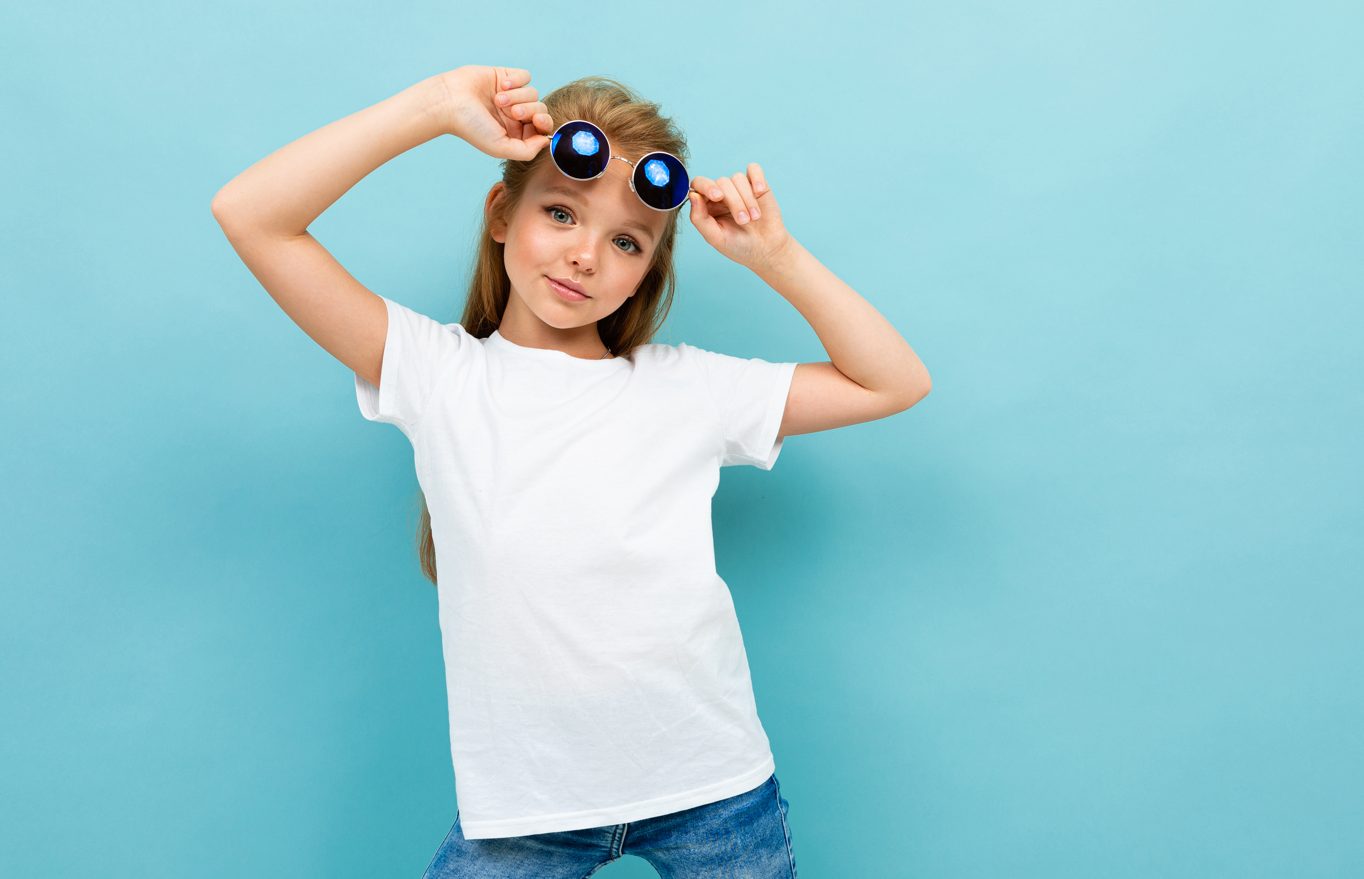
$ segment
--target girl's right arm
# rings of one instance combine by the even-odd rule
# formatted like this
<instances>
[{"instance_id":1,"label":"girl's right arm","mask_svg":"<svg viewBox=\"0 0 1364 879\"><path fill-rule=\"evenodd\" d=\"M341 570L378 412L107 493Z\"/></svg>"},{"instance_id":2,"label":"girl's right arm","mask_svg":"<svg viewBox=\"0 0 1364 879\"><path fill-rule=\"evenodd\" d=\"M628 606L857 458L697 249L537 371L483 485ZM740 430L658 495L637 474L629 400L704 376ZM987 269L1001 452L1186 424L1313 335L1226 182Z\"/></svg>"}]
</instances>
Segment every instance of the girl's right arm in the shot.
<instances>
[{"instance_id":1,"label":"girl's right arm","mask_svg":"<svg viewBox=\"0 0 1364 879\"><path fill-rule=\"evenodd\" d=\"M388 98L301 137L255 163L223 187L212 200L212 212L237 253L273 299L304 332L363 379L379 387L388 313L382 299L355 280L306 229L316 217L368 174L396 156L445 133L457 135L487 154L526 161L549 141L536 131L551 124L543 104L536 101L528 71L514 68L467 66L428 78ZM497 99L505 91L505 104Z\"/></svg>"}]
</instances>

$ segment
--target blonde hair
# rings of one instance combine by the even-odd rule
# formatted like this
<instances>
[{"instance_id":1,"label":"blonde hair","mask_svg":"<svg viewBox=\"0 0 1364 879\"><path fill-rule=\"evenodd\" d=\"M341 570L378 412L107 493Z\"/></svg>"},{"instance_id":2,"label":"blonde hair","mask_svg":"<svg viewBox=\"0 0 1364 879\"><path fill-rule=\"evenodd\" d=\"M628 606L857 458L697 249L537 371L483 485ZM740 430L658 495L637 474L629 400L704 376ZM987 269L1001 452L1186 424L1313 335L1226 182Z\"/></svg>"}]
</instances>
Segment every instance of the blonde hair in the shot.
<instances>
[{"instance_id":1,"label":"blonde hair","mask_svg":"<svg viewBox=\"0 0 1364 879\"><path fill-rule=\"evenodd\" d=\"M555 125L575 118L589 121L600 127L609 139L613 155L621 155L633 161L649 151L664 150L689 165L686 140L671 118L661 115L659 105L645 100L624 84L606 76L593 76L571 81L541 98ZM501 162L505 192L492 209L496 215L485 215L478 233L477 250L469 290L460 324L474 337L485 338L498 328L510 295L510 281L504 266L504 245L491 238L488 221L497 218L509 223L524 196L529 180L539 167L553 161L545 147L529 163L508 159ZM671 306L676 283L673 262L679 211L673 210L653 253L652 261L636 291L615 312L597 322L598 332L605 346L616 356L629 357L636 346L649 342L662 325ZM419 491L421 512L417 533L417 546L422 572L433 584L437 583L436 559L429 512L424 494Z\"/></svg>"}]
</instances>

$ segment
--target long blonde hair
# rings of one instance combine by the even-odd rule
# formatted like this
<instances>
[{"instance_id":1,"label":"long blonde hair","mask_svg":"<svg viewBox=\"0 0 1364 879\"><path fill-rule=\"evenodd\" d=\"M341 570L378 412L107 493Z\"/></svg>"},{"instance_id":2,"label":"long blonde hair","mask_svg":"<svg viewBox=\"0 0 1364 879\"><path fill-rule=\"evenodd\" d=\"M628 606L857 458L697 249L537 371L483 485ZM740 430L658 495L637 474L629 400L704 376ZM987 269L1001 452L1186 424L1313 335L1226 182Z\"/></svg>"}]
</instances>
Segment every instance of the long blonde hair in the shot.
<instances>
[{"instance_id":1,"label":"long blonde hair","mask_svg":"<svg viewBox=\"0 0 1364 879\"><path fill-rule=\"evenodd\" d=\"M588 120L601 128L609 140L613 153L633 160L649 151L664 150L689 165L686 140L671 118L661 115L659 105L645 100L624 84L606 76L591 76L568 83L541 98L555 124L574 119ZM673 262L679 211L672 211L654 252L652 262L633 296L629 297L617 311L597 322L598 332L605 346L617 356L629 357L636 346L649 342L662 325L671 306L676 283ZM488 223L492 217L485 215L478 231L477 251L461 324L474 337L485 338L498 328L510 295L510 281L504 267L504 245L491 239ZM529 179L539 166L552 160L546 147L527 163L508 159L500 163L506 191L494 209L505 223L510 221L522 199ZM421 512L417 533L417 546L422 572L433 584L437 583L436 559L429 512L424 494L419 491Z\"/></svg>"}]
</instances>

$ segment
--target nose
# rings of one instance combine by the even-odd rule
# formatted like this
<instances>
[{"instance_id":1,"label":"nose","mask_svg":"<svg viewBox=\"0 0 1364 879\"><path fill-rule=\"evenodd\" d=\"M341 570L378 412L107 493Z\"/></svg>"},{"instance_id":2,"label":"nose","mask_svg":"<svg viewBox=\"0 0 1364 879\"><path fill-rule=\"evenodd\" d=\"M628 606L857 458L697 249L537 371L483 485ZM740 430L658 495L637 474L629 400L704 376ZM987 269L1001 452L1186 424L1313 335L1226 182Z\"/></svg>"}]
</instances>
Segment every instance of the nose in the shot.
<instances>
[{"instance_id":1,"label":"nose","mask_svg":"<svg viewBox=\"0 0 1364 879\"><path fill-rule=\"evenodd\" d=\"M594 247L589 241L576 246L570 256L570 262L581 271L589 274L593 272L597 259Z\"/></svg>"}]
</instances>

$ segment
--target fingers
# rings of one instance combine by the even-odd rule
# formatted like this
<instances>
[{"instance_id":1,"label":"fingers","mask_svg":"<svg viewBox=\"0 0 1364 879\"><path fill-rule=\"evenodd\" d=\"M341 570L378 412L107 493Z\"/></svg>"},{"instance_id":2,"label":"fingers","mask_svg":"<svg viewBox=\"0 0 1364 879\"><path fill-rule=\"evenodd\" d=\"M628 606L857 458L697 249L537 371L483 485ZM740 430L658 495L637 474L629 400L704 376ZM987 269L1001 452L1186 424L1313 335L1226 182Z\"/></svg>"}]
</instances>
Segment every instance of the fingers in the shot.
<instances>
[{"instance_id":1,"label":"fingers","mask_svg":"<svg viewBox=\"0 0 1364 879\"><path fill-rule=\"evenodd\" d=\"M535 121L539 117L550 118L546 105L542 102L528 102L511 106L507 112L516 120L529 123Z\"/></svg>"},{"instance_id":2,"label":"fingers","mask_svg":"<svg viewBox=\"0 0 1364 879\"><path fill-rule=\"evenodd\" d=\"M691 188L700 194L708 201L720 201L723 197L723 193L711 178L699 177L693 178Z\"/></svg>"},{"instance_id":3,"label":"fingers","mask_svg":"<svg viewBox=\"0 0 1364 879\"><path fill-rule=\"evenodd\" d=\"M750 221L753 208L753 198L750 186L745 174L737 173L731 177L720 178L715 182L724 193L723 198L729 211L739 225L745 225Z\"/></svg>"},{"instance_id":4,"label":"fingers","mask_svg":"<svg viewBox=\"0 0 1364 879\"><path fill-rule=\"evenodd\" d=\"M729 177L713 179L702 177L693 178L692 188L701 194L711 203L722 202L740 226L762 217L757 197L768 190L765 177L758 163L750 163L748 172L739 172Z\"/></svg>"},{"instance_id":5,"label":"fingers","mask_svg":"<svg viewBox=\"0 0 1364 879\"><path fill-rule=\"evenodd\" d=\"M542 113L548 116L546 104L535 100L539 93L534 87L524 86L499 91L494 98L495 104L514 118L528 122L532 121L535 115Z\"/></svg>"},{"instance_id":6,"label":"fingers","mask_svg":"<svg viewBox=\"0 0 1364 879\"><path fill-rule=\"evenodd\" d=\"M532 126L541 131L547 133L553 130L553 123L552 118L543 102L528 102L501 108L505 114L511 117L513 122L528 126Z\"/></svg>"},{"instance_id":7,"label":"fingers","mask_svg":"<svg viewBox=\"0 0 1364 879\"><path fill-rule=\"evenodd\" d=\"M496 98L497 105L505 107L534 100L538 93L534 87L527 86L511 89L499 89Z\"/></svg>"},{"instance_id":8,"label":"fingers","mask_svg":"<svg viewBox=\"0 0 1364 879\"><path fill-rule=\"evenodd\" d=\"M716 180L703 177L694 177L692 184L692 189L698 192L707 204L724 204L729 209L711 215L720 216L727 212L732 213L732 206L722 185L723 178Z\"/></svg>"},{"instance_id":9,"label":"fingers","mask_svg":"<svg viewBox=\"0 0 1364 879\"><path fill-rule=\"evenodd\" d=\"M764 173L757 162L749 164L748 169L749 175L755 196L761 196L768 188Z\"/></svg>"},{"instance_id":10,"label":"fingers","mask_svg":"<svg viewBox=\"0 0 1364 879\"><path fill-rule=\"evenodd\" d=\"M537 100L538 90L528 84L531 75L528 70L517 68L495 68L498 90L494 98L494 104L516 123L521 123L517 129L523 136L541 131L547 133L553 130L553 121L544 103Z\"/></svg>"},{"instance_id":11,"label":"fingers","mask_svg":"<svg viewBox=\"0 0 1364 879\"><path fill-rule=\"evenodd\" d=\"M704 203L708 201L708 196L701 192L697 192L695 197L689 195L691 206L690 219L694 227L698 228L705 237L709 238L711 227L715 225L716 221L709 213Z\"/></svg>"},{"instance_id":12,"label":"fingers","mask_svg":"<svg viewBox=\"0 0 1364 879\"><path fill-rule=\"evenodd\" d=\"M519 68L497 67L498 87L502 89L516 88L524 85L530 81L531 77L529 70Z\"/></svg>"},{"instance_id":13,"label":"fingers","mask_svg":"<svg viewBox=\"0 0 1364 879\"><path fill-rule=\"evenodd\" d=\"M746 221L747 213L744 221L739 221L739 213L742 209L742 199L732 179L722 176L715 181L716 185L721 189L723 194L722 199L731 216L742 225Z\"/></svg>"},{"instance_id":14,"label":"fingers","mask_svg":"<svg viewBox=\"0 0 1364 879\"><path fill-rule=\"evenodd\" d=\"M750 178L745 172L740 172L733 175L730 179L738 193L740 200L740 210L736 215L739 222L743 224L760 217L760 211L757 205L757 201Z\"/></svg>"}]
</instances>

